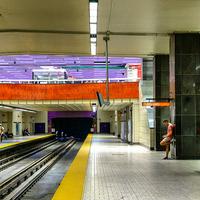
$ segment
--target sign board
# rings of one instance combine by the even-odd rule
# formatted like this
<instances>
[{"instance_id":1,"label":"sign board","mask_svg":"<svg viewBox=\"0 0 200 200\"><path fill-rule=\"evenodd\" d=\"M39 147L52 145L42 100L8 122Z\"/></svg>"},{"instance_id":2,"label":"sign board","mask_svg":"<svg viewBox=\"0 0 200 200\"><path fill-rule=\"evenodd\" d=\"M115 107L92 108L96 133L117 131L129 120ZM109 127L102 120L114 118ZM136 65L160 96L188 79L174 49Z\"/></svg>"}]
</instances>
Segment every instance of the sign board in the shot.
<instances>
[{"instance_id":1,"label":"sign board","mask_svg":"<svg viewBox=\"0 0 200 200\"><path fill-rule=\"evenodd\" d=\"M142 102L142 106L158 107L168 107L172 105L172 102Z\"/></svg>"},{"instance_id":2,"label":"sign board","mask_svg":"<svg viewBox=\"0 0 200 200\"><path fill-rule=\"evenodd\" d=\"M128 65L127 63L125 67L127 70L127 77L129 80L135 82L133 81L141 80L142 78L142 64L140 63L128 63Z\"/></svg>"}]
</instances>

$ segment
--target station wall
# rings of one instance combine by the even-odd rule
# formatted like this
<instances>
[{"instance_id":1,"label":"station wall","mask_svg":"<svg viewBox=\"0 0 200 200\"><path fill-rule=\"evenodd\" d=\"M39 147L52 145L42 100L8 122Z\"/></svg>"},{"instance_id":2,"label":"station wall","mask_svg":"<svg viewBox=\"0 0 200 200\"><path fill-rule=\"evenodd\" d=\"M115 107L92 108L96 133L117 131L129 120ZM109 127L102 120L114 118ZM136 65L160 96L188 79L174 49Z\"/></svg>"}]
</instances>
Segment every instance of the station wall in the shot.
<instances>
[{"instance_id":1,"label":"station wall","mask_svg":"<svg viewBox=\"0 0 200 200\"><path fill-rule=\"evenodd\" d=\"M150 129L148 125L148 119L146 107L143 107L142 104L143 99L143 95L141 87L141 84L139 87L139 95L140 93L139 99L138 110L139 114L138 112L139 118L139 143L144 145L150 148L151 139L150 134Z\"/></svg>"},{"instance_id":2,"label":"station wall","mask_svg":"<svg viewBox=\"0 0 200 200\"><path fill-rule=\"evenodd\" d=\"M111 133L115 133L115 111L108 111L98 110L97 115L97 133L100 133L100 123L110 123L110 131Z\"/></svg>"}]
</instances>

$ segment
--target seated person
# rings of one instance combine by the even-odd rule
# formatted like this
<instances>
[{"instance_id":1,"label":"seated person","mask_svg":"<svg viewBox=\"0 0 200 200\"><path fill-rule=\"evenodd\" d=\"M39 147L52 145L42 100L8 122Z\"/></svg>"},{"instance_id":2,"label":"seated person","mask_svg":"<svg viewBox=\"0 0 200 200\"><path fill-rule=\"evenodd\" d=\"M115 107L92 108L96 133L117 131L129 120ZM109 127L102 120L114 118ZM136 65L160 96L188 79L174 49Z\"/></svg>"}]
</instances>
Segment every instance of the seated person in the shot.
<instances>
[{"instance_id":1,"label":"seated person","mask_svg":"<svg viewBox=\"0 0 200 200\"><path fill-rule=\"evenodd\" d=\"M9 136L9 129L7 129L7 130L4 134L6 137L7 139Z\"/></svg>"},{"instance_id":2,"label":"seated person","mask_svg":"<svg viewBox=\"0 0 200 200\"><path fill-rule=\"evenodd\" d=\"M6 132L5 133L5 134L7 137L8 138L12 138L13 137L13 133L10 133L9 129L8 128Z\"/></svg>"},{"instance_id":3,"label":"seated person","mask_svg":"<svg viewBox=\"0 0 200 200\"><path fill-rule=\"evenodd\" d=\"M27 128L23 130L23 136L29 136L30 134L28 130L28 128Z\"/></svg>"},{"instance_id":4,"label":"seated person","mask_svg":"<svg viewBox=\"0 0 200 200\"><path fill-rule=\"evenodd\" d=\"M168 155L170 150L170 143L172 139L173 135L173 125L167 120L163 120L163 124L167 129L167 134L163 136L163 138L161 142L160 143L161 146L165 146L166 154L166 156L162 159L168 159Z\"/></svg>"},{"instance_id":5,"label":"seated person","mask_svg":"<svg viewBox=\"0 0 200 200\"><path fill-rule=\"evenodd\" d=\"M0 140L2 143L3 137L5 137L4 128L1 123L0 126Z\"/></svg>"}]
</instances>

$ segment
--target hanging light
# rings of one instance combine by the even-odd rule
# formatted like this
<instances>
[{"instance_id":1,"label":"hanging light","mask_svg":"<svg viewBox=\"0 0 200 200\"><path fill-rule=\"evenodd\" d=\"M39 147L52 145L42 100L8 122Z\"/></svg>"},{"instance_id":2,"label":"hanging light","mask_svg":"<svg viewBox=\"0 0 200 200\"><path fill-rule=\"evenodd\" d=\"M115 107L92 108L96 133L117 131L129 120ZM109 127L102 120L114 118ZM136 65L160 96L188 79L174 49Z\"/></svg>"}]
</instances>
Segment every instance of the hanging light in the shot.
<instances>
[{"instance_id":1,"label":"hanging light","mask_svg":"<svg viewBox=\"0 0 200 200\"><path fill-rule=\"evenodd\" d=\"M91 55L96 55L96 51L97 35L97 25L98 9L98 0L90 0L89 3L89 4L90 20L89 18L90 26L90 34L91 50Z\"/></svg>"}]
</instances>

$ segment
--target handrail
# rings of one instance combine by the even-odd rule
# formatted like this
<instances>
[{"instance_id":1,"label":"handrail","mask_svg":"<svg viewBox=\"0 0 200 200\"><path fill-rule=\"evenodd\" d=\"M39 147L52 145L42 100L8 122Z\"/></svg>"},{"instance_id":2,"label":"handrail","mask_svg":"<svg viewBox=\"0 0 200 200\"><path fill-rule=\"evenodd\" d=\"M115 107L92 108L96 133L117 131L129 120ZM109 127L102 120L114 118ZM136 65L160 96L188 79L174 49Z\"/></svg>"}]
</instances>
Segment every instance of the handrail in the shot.
<instances>
[{"instance_id":1,"label":"handrail","mask_svg":"<svg viewBox=\"0 0 200 200\"><path fill-rule=\"evenodd\" d=\"M106 79L69 79L51 80L39 80L17 79L0 79L0 84L33 84L63 84L71 83L69 84L80 83L99 83L106 82ZM137 80L129 79L131 78L111 78L110 77L109 82L137 82Z\"/></svg>"}]
</instances>

